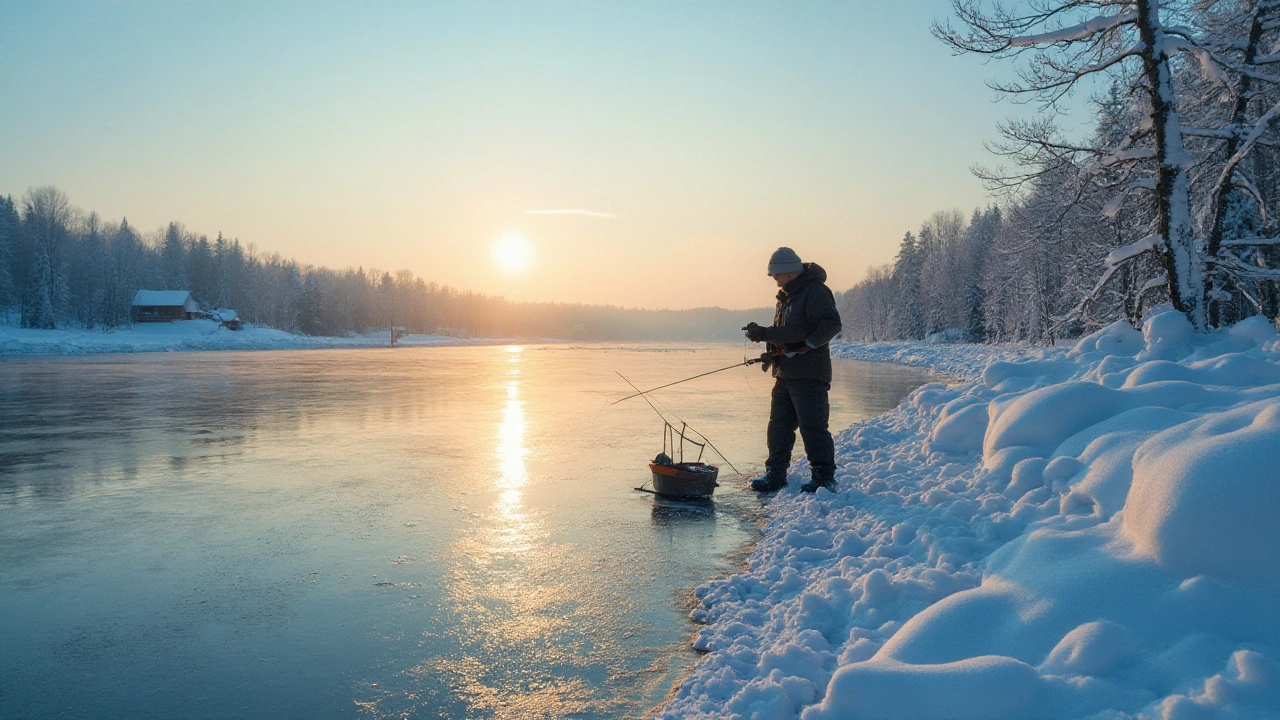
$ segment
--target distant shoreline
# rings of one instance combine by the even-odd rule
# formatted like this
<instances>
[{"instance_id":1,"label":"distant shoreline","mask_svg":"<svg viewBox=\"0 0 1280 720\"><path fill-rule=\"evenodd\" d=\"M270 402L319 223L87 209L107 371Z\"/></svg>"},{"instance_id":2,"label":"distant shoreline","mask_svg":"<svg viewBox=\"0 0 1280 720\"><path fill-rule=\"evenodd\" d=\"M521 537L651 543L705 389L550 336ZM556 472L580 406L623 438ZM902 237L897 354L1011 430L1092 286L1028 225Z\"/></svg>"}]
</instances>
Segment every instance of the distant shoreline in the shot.
<instances>
[{"instance_id":1,"label":"distant shoreline","mask_svg":"<svg viewBox=\"0 0 1280 720\"><path fill-rule=\"evenodd\" d=\"M82 329L32 329L0 324L0 358L71 357L95 355L180 352L304 350L391 348L390 330L383 330L354 336L309 336L248 324L242 330L231 331L210 320L191 320L168 323L139 323L131 327L102 331ZM1023 354L1029 349L1021 345L933 345L917 342L832 342L832 357L931 368L936 372L958 378L971 377L990 361ZM593 340L538 337L474 338L413 333L399 337L395 347L446 347L527 344L609 343L613 344L685 342L681 340L640 339L632 340ZM726 340L708 339L698 343L721 344Z\"/></svg>"},{"instance_id":2,"label":"distant shoreline","mask_svg":"<svg viewBox=\"0 0 1280 720\"><path fill-rule=\"evenodd\" d=\"M69 357L89 355L178 352L334 349L391 347L390 331L386 330L348 337L299 335L269 328L247 325L243 330L231 331L210 320L191 320L169 323L139 324L129 328L100 331L77 329L46 330L0 326L0 358L35 357ZM570 342L565 340L548 338L462 338L442 335L408 334L397 339L396 347L433 347Z\"/></svg>"}]
</instances>

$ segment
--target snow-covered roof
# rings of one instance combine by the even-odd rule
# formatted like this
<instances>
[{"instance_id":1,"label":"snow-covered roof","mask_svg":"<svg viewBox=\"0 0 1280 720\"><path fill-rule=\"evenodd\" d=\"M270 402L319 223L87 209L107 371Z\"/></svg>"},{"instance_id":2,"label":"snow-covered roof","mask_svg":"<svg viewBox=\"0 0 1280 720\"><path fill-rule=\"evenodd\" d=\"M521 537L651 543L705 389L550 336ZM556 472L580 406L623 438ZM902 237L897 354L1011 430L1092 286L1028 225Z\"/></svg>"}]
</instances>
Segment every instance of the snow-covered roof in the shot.
<instances>
[{"instance_id":1,"label":"snow-covered roof","mask_svg":"<svg viewBox=\"0 0 1280 720\"><path fill-rule=\"evenodd\" d=\"M164 291L144 290L138 290L132 301L132 306L184 306L190 298L192 292L184 290L168 290Z\"/></svg>"}]
</instances>

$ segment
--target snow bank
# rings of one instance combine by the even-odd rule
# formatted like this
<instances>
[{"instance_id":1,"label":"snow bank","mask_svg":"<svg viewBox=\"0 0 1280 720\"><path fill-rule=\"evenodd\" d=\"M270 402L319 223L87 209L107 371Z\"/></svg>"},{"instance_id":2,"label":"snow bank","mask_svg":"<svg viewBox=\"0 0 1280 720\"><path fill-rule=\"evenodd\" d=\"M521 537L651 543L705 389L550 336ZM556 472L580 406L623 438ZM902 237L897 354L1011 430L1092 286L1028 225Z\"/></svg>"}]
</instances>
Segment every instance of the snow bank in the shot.
<instances>
[{"instance_id":1,"label":"snow bank","mask_svg":"<svg viewBox=\"0 0 1280 720\"><path fill-rule=\"evenodd\" d=\"M1024 352L945 346L885 348L842 346L839 355L869 359L909 358L970 379L954 386L922 386L894 411L838 434L838 492L797 493L796 481L763 507L769 522L746 571L699 589L694 619L705 624L694 645L707 653L664 710L665 718L971 718L1280 718L1280 339L1267 321L1253 318L1227 330L1197 337L1179 314L1162 309L1147 318L1141 333L1121 323L1066 348Z\"/></svg>"},{"instance_id":2,"label":"snow bank","mask_svg":"<svg viewBox=\"0 0 1280 720\"><path fill-rule=\"evenodd\" d=\"M167 323L139 323L132 327L103 332L84 330L46 330L26 329L0 324L0 356L25 355L60 355L207 350L269 350L359 347L386 347L390 345L390 331L384 331L350 337L325 337L297 335L273 329L246 324L243 330L231 331L211 320L193 320ZM493 343L498 340L471 340L429 335L407 335L397 341L397 346L426 346Z\"/></svg>"},{"instance_id":3,"label":"snow bank","mask_svg":"<svg viewBox=\"0 0 1280 720\"><path fill-rule=\"evenodd\" d=\"M980 374L985 366L996 360L1006 360L1022 356L1031 348L1013 345L991 346L959 344L904 342L881 342L877 343L832 343L831 348L833 357L876 362L887 362L920 367L928 367L939 373L959 378L972 378Z\"/></svg>"}]
</instances>

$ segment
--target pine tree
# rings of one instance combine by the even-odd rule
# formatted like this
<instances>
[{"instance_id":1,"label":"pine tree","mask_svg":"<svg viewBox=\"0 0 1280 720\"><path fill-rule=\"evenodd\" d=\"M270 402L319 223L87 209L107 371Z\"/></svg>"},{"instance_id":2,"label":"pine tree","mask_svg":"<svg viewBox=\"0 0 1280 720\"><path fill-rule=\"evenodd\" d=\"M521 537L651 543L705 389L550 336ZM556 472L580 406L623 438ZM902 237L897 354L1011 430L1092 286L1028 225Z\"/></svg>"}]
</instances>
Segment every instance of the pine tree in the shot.
<instances>
[{"instance_id":1,"label":"pine tree","mask_svg":"<svg viewBox=\"0 0 1280 720\"><path fill-rule=\"evenodd\" d=\"M184 229L178 222L170 222L165 231L160 248L162 262L163 282L165 289L172 290L190 290L186 266L187 246Z\"/></svg>"},{"instance_id":2,"label":"pine tree","mask_svg":"<svg viewBox=\"0 0 1280 720\"><path fill-rule=\"evenodd\" d=\"M12 196L0 196L0 323L6 321L7 308L11 306L15 299L15 293L13 277L10 267L14 259L14 246L18 238L19 218Z\"/></svg>"},{"instance_id":3,"label":"pine tree","mask_svg":"<svg viewBox=\"0 0 1280 720\"><path fill-rule=\"evenodd\" d=\"M920 288L920 278L924 252L920 244L911 232L907 232L900 244L893 271L893 279L897 301L891 322L894 334L900 338L920 339L925 336L925 319L921 305Z\"/></svg>"},{"instance_id":4,"label":"pine tree","mask_svg":"<svg viewBox=\"0 0 1280 720\"><path fill-rule=\"evenodd\" d=\"M22 326L40 329L52 329L56 327L56 321L54 297L56 291L54 286L53 273L47 243L38 242L35 249L34 261L30 278L30 286L26 295L27 302L23 309Z\"/></svg>"}]
</instances>

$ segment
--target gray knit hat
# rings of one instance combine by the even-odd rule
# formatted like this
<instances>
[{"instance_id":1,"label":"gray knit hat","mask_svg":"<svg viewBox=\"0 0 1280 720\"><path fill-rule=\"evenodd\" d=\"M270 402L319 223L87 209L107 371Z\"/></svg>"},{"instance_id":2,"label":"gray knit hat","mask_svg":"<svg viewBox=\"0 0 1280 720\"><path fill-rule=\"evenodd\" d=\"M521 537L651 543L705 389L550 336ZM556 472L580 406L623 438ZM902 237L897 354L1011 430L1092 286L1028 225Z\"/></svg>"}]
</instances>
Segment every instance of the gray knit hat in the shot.
<instances>
[{"instance_id":1,"label":"gray knit hat","mask_svg":"<svg viewBox=\"0 0 1280 720\"><path fill-rule=\"evenodd\" d=\"M780 247L771 256L768 267L768 274L771 275L803 271L804 267L800 258L790 247Z\"/></svg>"}]
</instances>

